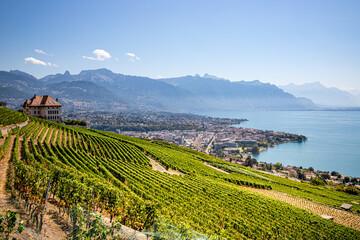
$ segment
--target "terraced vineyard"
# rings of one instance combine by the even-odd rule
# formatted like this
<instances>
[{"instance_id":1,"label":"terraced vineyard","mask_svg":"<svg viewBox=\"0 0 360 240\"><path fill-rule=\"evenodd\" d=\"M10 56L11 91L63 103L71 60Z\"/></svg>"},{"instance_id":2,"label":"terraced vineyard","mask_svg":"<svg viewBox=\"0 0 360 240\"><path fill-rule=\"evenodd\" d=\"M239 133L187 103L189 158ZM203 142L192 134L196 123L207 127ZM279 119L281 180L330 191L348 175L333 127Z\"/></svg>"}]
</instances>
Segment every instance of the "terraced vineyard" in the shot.
<instances>
[{"instance_id":1,"label":"terraced vineyard","mask_svg":"<svg viewBox=\"0 0 360 240\"><path fill-rule=\"evenodd\" d=\"M160 142L133 138L111 133L71 127L50 122L32 117L32 121L20 130L11 132L17 135L13 145L8 147L13 151L8 178L8 187L14 195L30 201L43 202L48 180L51 181L51 194L57 205L69 207L80 205L87 209L94 209L113 218L116 217L124 224L135 229L142 230L151 226L155 219L161 218L175 225L188 225L198 232L227 239L360 239L360 229L352 228L330 221L304 210L262 194L256 193L252 190L269 191L273 189L333 206L339 206L344 202L359 201L358 197L335 191L268 175L260 172L238 166L195 151ZM153 170L150 158L166 167L183 174L171 174ZM204 164L205 162L230 173L229 174L219 171ZM348 213L352 216L359 216L354 213ZM0 115L5 110L0 109Z\"/></svg>"},{"instance_id":2,"label":"terraced vineyard","mask_svg":"<svg viewBox=\"0 0 360 240\"><path fill-rule=\"evenodd\" d=\"M25 114L7 109L8 108L0 108L0 126L7 126L15 123L19 123L24 122L27 120L27 116Z\"/></svg>"}]
</instances>

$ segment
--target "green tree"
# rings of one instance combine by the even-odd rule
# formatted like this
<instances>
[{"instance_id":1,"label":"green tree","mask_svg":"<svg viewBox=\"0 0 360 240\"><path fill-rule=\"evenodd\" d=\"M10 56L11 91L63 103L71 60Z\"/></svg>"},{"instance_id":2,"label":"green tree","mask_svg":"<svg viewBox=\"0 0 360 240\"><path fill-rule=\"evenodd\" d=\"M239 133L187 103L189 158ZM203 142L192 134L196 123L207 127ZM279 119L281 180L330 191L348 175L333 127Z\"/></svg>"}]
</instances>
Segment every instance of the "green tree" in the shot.
<instances>
[{"instance_id":1,"label":"green tree","mask_svg":"<svg viewBox=\"0 0 360 240\"><path fill-rule=\"evenodd\" d=\"M277 171L284 169L283 168L282 164L278 162L274 165L274 166Z\"/></svg>"},{"instance_id":2,"label":"green tree","mask_svg":"<svg viewBox=\"0 0 360 240\"><path fill-rule=\"evenodd\" d=\"M315 178L311 178L310 183L310 184L315 185L325 185L325 183L322 179L318 177L313 177Z\"/></svg>"},{"instance_id":3,"label":"green tree","mask_svg":"<svg viewBox=\"0 0 360 240\"><path fill-rule=\"evenodd\" d=\"M309 167L309 169L308 170L312 172L314 172L314 168L313 167Z\"/></svg>"},{"instance_id":4,"label":"green tree","mask_svg":"<svg viewBox=\"0 0 360 240\"><path fill-rule=\"evenodd\" d=\"M351 182L356 184L357 182L358 184L358 180L355 178L351 178Z\"/></svg>"},{"instance_id":5,"label":"green tree","mask_svg":"<svg viewBox=\"0 0 360 240\"><path fill-rule=\"evenodd\" d=\"M344 192L351 194L357 195L360 194L360 191L356 188L351 186L347 186L343 188Z\"/></svg>"},{"instance_id":6,"label":"green tree","mask_svg":"<svg viewBox=\"0 0 360 240\"><path fill-rule=\"evenodd\" d=\"M298 179L302 180L306 180L306 178L303 172L299 169L297 171L297 175Z\"/></svg>"},{"instance_id":7,"label":"green tree","mask_svg":"<svg viewBox=\"0 0 360 240\"><path fill-rule=\"evenodd\" d=\"M251 148L251 152L254 154L258 154L260 150L259 146L256 144Z\"/></svg>"},{"instance_id":8,"label":"green tree","mask_svg":"<svg viewBox=\"0 0 360 240\"><path fill-rule=\"evenodd\" d=\"M244 165L245 166L252 167L253 165L257 165L258 162L257 161L255 158L251 158L250 154L246 159Z\"/></svg>"},{"instance_id":9,"label":"green tree","mask_svg":"<svg viewBox=\"0 0 360 240\"><path fill-rule=\"evenodd\" d=\"M326 179L330 179L330 178L329 174L324 173L319 176L324 180Z\"/></svg>"}]
</instances>

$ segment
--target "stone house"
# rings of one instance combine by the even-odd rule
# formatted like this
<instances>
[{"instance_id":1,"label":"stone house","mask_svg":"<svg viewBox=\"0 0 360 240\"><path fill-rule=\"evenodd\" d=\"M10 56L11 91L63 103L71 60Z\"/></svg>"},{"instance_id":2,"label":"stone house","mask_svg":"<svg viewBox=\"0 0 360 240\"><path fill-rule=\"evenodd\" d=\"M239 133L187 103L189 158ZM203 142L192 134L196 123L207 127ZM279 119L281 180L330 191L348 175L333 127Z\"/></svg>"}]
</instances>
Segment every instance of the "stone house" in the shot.
<instances>
[{"instance_id":1,"label":"stone house","mask_svg":"<svg viewBox=\"0 0 360 240\"><path fill-rule=\"evenodd\" d=\"M45 119L51 121L55 122L60 123L62 122L61 115L61 109L62 105L58 102L58 99L55 100L51 97L47 95L41 96L33 95L35 96L30 99L26 100L22 106L23 108L23 112L28 115Z\"/></svg>"}]
</instances>

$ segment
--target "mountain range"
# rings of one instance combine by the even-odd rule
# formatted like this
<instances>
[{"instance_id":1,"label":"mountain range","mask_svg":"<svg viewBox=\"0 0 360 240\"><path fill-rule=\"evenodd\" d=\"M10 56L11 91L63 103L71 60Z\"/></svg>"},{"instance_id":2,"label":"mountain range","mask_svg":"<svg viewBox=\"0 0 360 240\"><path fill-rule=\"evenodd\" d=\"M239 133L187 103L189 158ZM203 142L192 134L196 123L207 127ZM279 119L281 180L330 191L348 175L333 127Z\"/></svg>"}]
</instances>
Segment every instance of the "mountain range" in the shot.
<instances>
[{"instance_id":1,"label":"mountain range","mask_svg":"<svg viewBox=\"0 0 360 240\"><path fill-rule=\"evenodd\" d=\"M360 105L360 98L346 91L344 91L334 87L327 87L319 82L314 82L312 83L306 83L301 85L297 85L293 83L279 87L285 91L290 93L297 97L304 97L312 100L316 104L326 107L355 107Z\"/></svg>"},{"instance_id":2,"label":"mountain range","mask_svg":"<svg viewBox=\"0 0 360 240\"><path fill-rule=\"evenodd\" d=\"M63 74L49 75L39 79L27 73L16 70L7 72L0 70L0 100L7 102L10 107L15 108L34 94L45 95L50 95L63 103L65 109L102 110L112 110L116 111L124 109L131 110L171 111L182 112L193 112L219 110L301 110L316 109L314 103L308 99L294 96L271 84L258 81L242 81L234 82L206 74L202 76L197 75L174 78L153 79L147 77L133 76L114 73L106 68L96 70L85 70L73 75L67 71ZM4 93L12 91L13 95Z\"/></svg>"}]
</instances>

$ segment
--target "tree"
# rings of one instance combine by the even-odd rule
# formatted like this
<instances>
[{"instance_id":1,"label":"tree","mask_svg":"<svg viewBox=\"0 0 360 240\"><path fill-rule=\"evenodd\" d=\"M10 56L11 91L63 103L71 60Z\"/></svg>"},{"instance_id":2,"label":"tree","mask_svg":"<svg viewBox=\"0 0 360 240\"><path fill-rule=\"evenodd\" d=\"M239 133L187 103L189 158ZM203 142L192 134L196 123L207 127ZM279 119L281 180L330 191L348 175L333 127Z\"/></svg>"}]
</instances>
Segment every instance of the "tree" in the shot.
<instances>
[{"instance_id":1,"label":"tree","mask_svg":"<svg viewBox=\"0 0 360 240\"><path fill-rule=\"evenodd\" d=\"M251 148L251 152L254 154L258 154L260 150L259 146L256 144Z\"/></svg>"},{"instance_id":2,"label":"tree","mask_svg":"<svg viewBox=\"0 0 360 240\"><path fill-rule=\"evenodd\" d=\"M312 172L314 172L314 168L313 167L309 167L309 169L308 170Z\"/></svg>"},{"instance_id":3,"label":"tree","mask_svg":"<svg viewBox=\"0 0 360 240\"><path fill-rule=\"evenodd\" d=\"M245 166L253 167L251 166L256 165L257 165L257 160L255 158L251 158L250 154L246 159L244 165Z\"/></svg>"},{"instance_id":4,"label":"tree","mask_svg":"<svg viewBox=\"0 0 360 240\"><path fill-rule=\"evenodd\" d=\"M356 178L351 178L351 182L356 184L358 181Z\"/></svg>"},{"instance_id":5,"label":"tree","mask_svg":"<svg viewBox=\"0 0 360 240\"><path fill-rule=\"evenodd\" d=\"M6 102L0 101L0 107L5 107L6 106Z\"/></svg>"},{"instance_id":6,"label":"tree","mask_svg":"<svg viewBox=\"0 0 360 240\"><path fill-rule=\"evenodd\" d=\"M306 178L304 174L301 170L297 170L297 175L298 179L302 180L306 180Z\"/></svg>"},{"instance_id":7,"label":"tree","mask_svg":"<svg viewBox=\"0 0 360 240\"><path fill-rule=\"evenodd\" d=\"M331 176L339 176L341 174L337 173L339 172L333 171L331 172Z\"/></svg>"},{"instance_id":8,"label":"tree","mask_svg":"<svg viewBox=\"0 0 360 240\"><path fill-rule=\"evenodd\" d=\"M321 178L315 177L313 178L312 179L311 177L310 184L315 185L325 185L325 183Z\"/></svg>"},{"instance_id":9,"label":"tree","mask_svg":"<svg viewBox=\"0 0 360 240\"><path fill-rule=\"evenodd\" d=\"M277 171L284 169L283 168L282 164L278 162L274 165L274 166Z\"/></svg>"},{"instance_id":10,"label":"tree","mask_svg":"<svg viewBox=\"0 0 360 240\"><path fill-rule=\"evenodd\" d=\"M347 183L351 180L350 179L347 175L346 178L345 176L343 182L346 183Z\"/></svg>"},{"instance_id":11,"label":"tree","mask_svg":"<svg viewBox=\"0 0 360 240\"><path fill-rule=\"evenodd\" d=\"M344 186L344 192L351 194L358 195L360 192L359 190L354 187L350 186L346 186L345 188Z\"/></svg>"},{"instance_id":12,"label":"tree","mask_svg":"<svg viewBox=\"0 0 360 240\"><path fill-rule=\"evenodd\" d=\"M330 178L329 174L324 173L319 176L324 180L326 179L330 179Z\"/></svg>"},{"instance_id":13,"label":"tree","mask_svg":"<svg viewBox=\"0 0 360 240\"><path fill-rule=\"evenodd\" d=\"M269 171L273 170L272 169L272 164L270 163L268 164L266 164L266 169Z\"/></svg>"}]
</instances>

